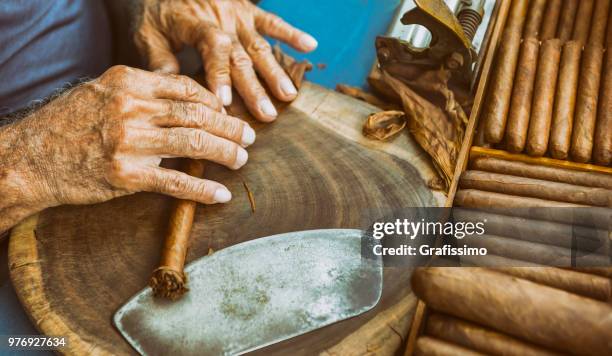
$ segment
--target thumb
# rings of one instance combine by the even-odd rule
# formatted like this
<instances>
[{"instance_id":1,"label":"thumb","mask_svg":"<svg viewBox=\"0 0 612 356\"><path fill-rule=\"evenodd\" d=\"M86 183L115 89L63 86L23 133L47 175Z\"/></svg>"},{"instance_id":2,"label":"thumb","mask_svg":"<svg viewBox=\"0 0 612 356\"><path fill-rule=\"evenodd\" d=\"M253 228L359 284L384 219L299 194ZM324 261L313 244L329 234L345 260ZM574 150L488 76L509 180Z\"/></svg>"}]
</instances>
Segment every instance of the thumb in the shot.
<instances>
[{"instance_id":1,"label":"thumb","mask_svg":"<svg viewBox=\"0 0 612 356\"><path fill-rule=\"evenodd\" d=\"M135 43L141 54L147 61L149 70L160 73L171 74L178 74L180 70L179 63L171 48L169 41L160 32L153 28L143 26L135 36Z\"/></svg>"}]
</instances>

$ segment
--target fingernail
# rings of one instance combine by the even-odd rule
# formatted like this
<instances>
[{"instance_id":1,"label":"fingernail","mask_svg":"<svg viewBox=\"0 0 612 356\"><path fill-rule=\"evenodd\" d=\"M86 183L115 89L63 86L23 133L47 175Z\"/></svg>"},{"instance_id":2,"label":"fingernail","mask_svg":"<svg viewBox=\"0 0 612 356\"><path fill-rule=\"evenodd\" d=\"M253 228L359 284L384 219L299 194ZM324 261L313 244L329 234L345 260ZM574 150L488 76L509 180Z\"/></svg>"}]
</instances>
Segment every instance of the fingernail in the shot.
<instances>
[{"instance_id":1,"label":"fingernail","mask_svg":"<svg viewBox=\"0 0 612 356\"><path fill-rule=\"evenodd\" d=\"M255 132L250 126L246 125L245 126L243 130L241 141L243 146L248 146L254 143L256 136Z\"/></svg>"},{"instance_id":2,"label":"fingernail","mask_svg":"<svg viewBox=\"0 0 612 356\"><path fill-rule=\"evenodd\" d=\"M217 91L217 96L222 102L224 106L228 106L231 104L232 100L232 94L231 87L227 85L222 85Z\"/></svg>"},{"instance_id":3,"label":"fingernail","mask_svg":"<svg viewBox=\"0 0 612 356\"><path fill-rule=\"evenodd\" d=\"M225 188L217 188L214 194L213 200L217 203L225 203L231 200L232 196L230 191Z\"/></svg>"},{"instance_id":4,"label":"fingernail","mask_svg":"<svg viewBox=\"0 0 612 356\"><path fill-rule=\"evenodd\" d=\"M318 43L316 39L311 36L307 34L303 34L300 39L300 43L303 47L308 49L310 50L314 50L318 45Z\"/></svg>"},{"instance_id":5,"label":"fingernail","mask_svg":"<svg viewBox=\"0 0 612 356\"><path fill-rule=\"evenodd\" d=\"M265 115L269 116L276 117L278 114L274 106L270 100L268 99L262 99L259 104L260 108Z\"/></svg>"},{"instance_id":6,"label":"fingernail","mask_svg":"<svg viewBox=\"0 0 612 356\"><path fill-rule=\"evenodd\" d=\"M297 91L292 81L288 78L283 78L280 83L281 90L282 90L285 95L289 96L293 96L297 94Z\"/></svg>"},{"instance_id":7,"label":"fingernail","mask_svg":"<svg viewBox=\"0 0 612 356\"><path fill-rule=\"evenodd\" d=\"M238 148L236 159L235 163L234 164L233 169L238 169L242 167L247 162L248 158L248 154L246 150L242 148Z\"/></svg>"}]
</instances>

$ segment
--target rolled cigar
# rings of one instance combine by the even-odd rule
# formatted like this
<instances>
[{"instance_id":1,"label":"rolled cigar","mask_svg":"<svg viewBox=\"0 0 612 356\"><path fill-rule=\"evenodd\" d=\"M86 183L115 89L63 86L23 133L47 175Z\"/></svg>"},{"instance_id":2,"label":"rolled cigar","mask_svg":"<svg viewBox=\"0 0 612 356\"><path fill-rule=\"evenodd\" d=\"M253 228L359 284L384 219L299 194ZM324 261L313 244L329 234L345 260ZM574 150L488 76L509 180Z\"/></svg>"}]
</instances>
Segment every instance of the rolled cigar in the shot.
<instances>
[{"instance_id":1,"label":"rolled cigar","mask_svg":"<svg viewBox=\"0 0 612 356\"><path fill-rule=\"evenodd\" d=\"M516 0L512 2L511 7L509 12L507 21L505 25L505 29L510 29L522 33L523 28L529 4L529 0Z\"/></svg>"},{"instance_id":2,"label":"rolled cigar","mask_svg":"<svg viewBox=\"0 0 612 356\"><path fill-rule=\"evenodd\" d=\"M485 248L487 251L487 256L502 256L517 261L523 261L545 266L558 267L568 267L581 266L581 268L598 270L610 265L610 257L599 254L576 254L576 252L568 248L541 243L488 234L481 236L464 238L462 242L469 247L478 248ZM594 272L588 273L600 274ZM514 266L522 266L518 264Z\"/></svg>"},{"instance_id":3,"label":"rolled cigar","mask_svg":"<svg viewBox=\"0 0 612 356\"><path fill-rule=\"evenodd\" d=\"M597 111L597 104L599 93L603 55L603 50L602 46L596 45L589 45L585 47L581 66L580 79L577 94L574 125L572 136L571 156L575 161L582 162L588 162L591 158Z\"/></svg>"},{"instance_id":4,"label":"rolled cigar","mask_svg":"<svg viewBox=\"0 0 612 356\"><path fill-rule=\"evenodd\" d=\"M540 31L540 38L543 40L551 39L556 37L556 32L559 21L562 5L562 0L548 0Z\"/></svg>"},{"instance_id":5,"label":"rolled cigar","mask_svg":"<svg viewBox=\"0 0 612 356\"><path fill-rule=\"evenodd\" d=\"M168 230L159 267L154 271L150 281L150 285L155 296L167 298L173 300L180 298L187 290L187 277L184 272L184 267L187 250L196 207L196 202L185 200L178 200L171 213ZM197 177L202 177L204 168L202 162L198 160L187 160L186 165L185 173Z\"/></svg>"},{"instance_id":6,"label":"rolled cigar","mask_svg":"<svg viewBox=\"0 0 612 356\"><path fill-rule=\"evenodd\" d=\"M606 48L608 48L612 47L612 11L610 11L610 12L607 23L608 23L607 27L606 42Z\"/></svg>"},{"instance_id":7,"label":"rolled cigar","mask_svg":"<svg viewBox=\"0 0 612 356\"><path fill-rule=\"evenodd\" d=\"M542 21L546 7L546 0L531 0L523 32L523 38L528 38L532 37L539 38L539 32Z\"/></svg>"},{"instance_id":8,"label":"rolled cigar","mask_svg":"<svg viewBox=\"0 0 612 356\"><path fill-rule=\"evenodd\" d=\"M605 41L606 39L606 27L608 20L608 16L610 5L610 0L595 0L595 2L592 19L588 42L590 44L594 44L602 46L606 45Z\"/></svg>"},{"instance_id":9,"label":"rolled cigar","mask_svg":"<svg viewBox=\"0 0 612 356\"><path fill-rule=\"evenodd\" d=\"M471 169L490 172L551 181L591 187L596 187L612 189L612 176L608 174L593 172L584 172L575 170L529 164L517 161L512 161L489 157L478 157L471 162Z\"/></svg>"},{"instance_id":10,"label":"rolled cigar","mask_svg":"<svg viewBox=\"0 0 612 356\"><path fill-rule=\"evenodd\" d=\"M527 241L573 249L583 255L610 255L610 240L608 230L568 223L568 224L542 220L525 218L518 216L504 215L468 209L454 208L452 212L455 221L464 222L485 222L484 230L487 235L510 237L518 241Z\"/></svg>"},{"instance_id":11,"label":"rolled cigar","mask_svg":"<svg viewBox=\"0 0 612 356\"><path fill-rule=\"evenodd\" d=\"M412 276L413 291L432 309L474 322L554 350L587 355L601 355L612 354L612 339L610 335L612 328L612 305L490 270L480 268L417 268Z\"/></svg>"},{"instance_id":12,"label":"rolled cigar","mask_svg":"<svg viewBox=\"0 0 612 356\"><path fill-rule=\"evenodd\" d=\"M563 43L571 39L572 34L574 26L576 11L578 6L579 0L564 0L562 9L557 30L557 36Z\"/></svg>"},{"instance_id":13,"label":"rolled cigar","mask_svg":"<svg viewBox=\"0 0 612 356\"><path fill-rule=\"evenodd\" d=\"M488 99L483 113L483 117L485 121L485 139L490 143L499 143L503 139L512 91L512 87L513 79L518 60L521 36L520 31L510 29L506 29L502 35L499 50L497 54L497 64L495 71L491 80Z\"/></svg>"},{"instance_id":14,"label":"rolled cigar","mask_svg":"<svg viewBox=\"0 0 612 356\"><path fill-rule=\"evenodd\" d=\"M426 336L422 336L417 339L415 350L415 356L449 356L453 355L460 356L485 356L483 354L446 342Z\"/></svg>"},{"instance_id":15,"label":"rolled cigar","mask_svg":"<svg viewBox=\"0 0 612 356\"><path fill-rule=\"evenodd\" d=\"M576 14L572 36L572 39L579 42L583 45L587 44L590 29L591 19L593 11L594 5L594 0L580 0L578 6Z\"/></svg>"},{"instance_id":16,"label":"rolled cigar","mask_svg":"<svg viewBox=\"0 0 612 356\"><path fill-rule=\"evenodd\" d=\"M576 41L569 41L564 44L561 58L559 74L560 79L558 83L553 112L553 119L550 138L549 149L552 157L559 159L567 159L570 147L575 105L580 69L580 60L582 51L582 47L580 43Z\"/></svg>"},{"instance_id":17,"label":"rolled cigar","mask_svg":"<svg viewBox=\"0 0 612 356\"><path fill-rule=\"evenodd\" d=\"M470 349L492 355L512 355L551 356L560 354L520 340L512 337L458 318L434 312L428 316L426 326L425 333L433 337Z\"/></svg>"},{"instance_id":18,"label":"rolled cigar","mask_svg":"<svg viewBox=\"0 0 612 356\"><path fill-rule=\"evenodd\" d=\"M521 196L578 204L607 207L612 207L612 191L607 189L581 186L564 183L554 182L536 179L479 171L470 170L463 173L460 179L460 187L466 189L476 189Z\"/></svg>"},{"instance_id":19,"label":"rolled cigar","mask_svg":"<svg viewBox=\"0 0 612 356\"><path fill-rule=\"evenodd\" d=\"M612 267L577 267L576 270L584 273L588 273L602 276L607 278L612 279Z\"/></svg>"},{"instance_id":20,"label":"rolled cigar","mask_svg":"<svg viewBox=\"0 0 612 356\"><path fill-rule=\"evenodd\" d=\"M561 42L557 39L551 39L543 42L541 47L535 82L534 95L526 147L527 154L534 156L541 156L546 153L550 132L554 99L556 89L561 51Z\"/></svg>"},{"instance_id":21,"label":"rolled cigar","mask_svg":"<svg viewBox=\"0 0 612 356\"><path fill-rule=\"evenodd\" d=\"M536 69L538 61L538 55L540 44L536 37L533 37L524 39L521 45L520 55L512 91L511 101L506 131L506 147L513 152L522 152L525 144L529 122Z\"/></svg>"},{"instance_id":22,"label":"rolled cigar","mask_svg":"<svg viewBox=\"0 0 612 356\"><path fill-rule=\"evenodd\" d=\"M607 208L591 207L586 208L582 205L525 197L504 194L472 189L461 189L455 194L454 206L479 209L498 214L522 217L561 223L572 223L580 225L587 224L595 228L607 229L611 227L612 219L612 210Z\"/></svg>"},{"instance_id":23,"label":"rolled cigar","mask_svg":"<svg viewBox=\"0 0 612 356\"><path fill-rule=\"evenodd\" d=\"M612 164L612 48L607 48L606 53L603 82L601 86L598 114L594 139L593 160L596 164L607 166Z\"/></svg>"},{"instance_id":24,"label":"rolled cigar","mask_svg":"<svg viewBox=\"0 0 612 356\"><path fill-rule=\"evenodd\" d=\"M612 291L612 281L608 278L591 274L583 273L571 270L552 267L524 267L512 267L494 268L494 270L510 275L528 280L572 293L599 300L606 302L610 299Z\"/></svg>"}]
</instances>

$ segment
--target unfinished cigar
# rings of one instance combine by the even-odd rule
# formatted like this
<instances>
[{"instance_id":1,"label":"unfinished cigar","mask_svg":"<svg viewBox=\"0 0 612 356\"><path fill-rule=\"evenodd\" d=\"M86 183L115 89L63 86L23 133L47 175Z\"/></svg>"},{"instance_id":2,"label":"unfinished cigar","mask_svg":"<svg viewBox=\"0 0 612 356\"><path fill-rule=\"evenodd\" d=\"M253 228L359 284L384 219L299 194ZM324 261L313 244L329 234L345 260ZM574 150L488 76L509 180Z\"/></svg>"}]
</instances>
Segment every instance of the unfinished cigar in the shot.
<instances>
[{"instance_id":1,"label":"unfinished cigar","mask_svg":"<svg viewBox=\"0 0 612 356\"><path fill-rule=\"evenodd\" d=\"M502 35L496 61L497 63L490 85L488 100L483 113L483 118L485 121L485 139L490 143L499 143L503 139L512 91L512 87L513 79L518 60L521 36L520 31L510 29L506 29Z\"/></svg>"},{"instance_id":2,"label":"unfinished cigar","mask_svg":"<svg viewBox=\"0 0 612 356\"><path fill-rule=\"evenodd\" d=\"M187 250L196 207L196 202L185 200L178 200L171 213L167 235L164 244L160 265L153 273L150 281L150 285L155 296L167 298L174 300L180 298L187 290L187 277L184 272L184 267ZM185 172L189 175L202 178L203 173L203 163L198 160L187 160Z\"/></svg>"},{"instance_id":3,"label":"unfinished cigar","mask_svg":"<svg viewBox=\"0 0 612 356\"><path fill-rule=\"evenodd\" d=\"M588 273L597 275L612 279L612 266L610 267L579 267L575 268L576 270L584 273Z\"/></svg>"},{"instance_id":4,"label":"unfinished cigar","mask_svg":"<svg viewBox=\"0 0 612 356\"><path fill-rule=\"evenodd\" d=\"M513 195L586 205L608 207L612 207L612 191L607 189L581 186L564 183L554 182L537 179L472 170L464 172L460 179L460 187L466 189L477 189Z\"/></svg>"},{"instance_id":5,"label":"unfinished cigar","mask_svg":"<svg viewBox=\"0 0 612 356\"><path fill-rule=\"evenodd\" d=\"M531 115L529 123L529 129L526 146L526 153L533 156L543 156L546 152L549 139L554 99L556 89L561 51L561 42L557 39L551 39L543 42L541 47L535 82L534 93Z\"/></svg>"},{"instance_id":6,"label":"unfinished cigar","mask_svg":"<svg viewBox=\"0 0 612 356\"><path fill-rule=\"evenodd\" d=\"M609 278L575 271L571 270L552 267L521 267L513 267L493 268L497 271L520 278L528 280L572 293L599 300L606 302L610 299L612 291L612 282Z\"/></svg>"},{"instance_id":7,"label":"unfinished cigar","mask_svg":"<svg viewBox=\"0 0 612 356\"><path fill-rule=\"evenodd\" d=\"M505 29L513 30L522 33L527 13L529 2L529 0L516 0L512 2L511 7L509 11L508 18L505 27Z\"/></svg>"},{"instance_id":8,"label":"unfinished cigar","mask_svg":"<svg viewBox=\"0 0 612 356\"><path fill-rule=\"evenodd\" d=\"M540 32L540 39L545 40L551 39L556 37L556 32L559 21L562 5L562 0L548 0L545 13L542 22Z\"/></svg>"},{"instance_id":9,"label":"unfinished cigar","mask_svg":"<svg viewBox=\"0 0 612 356\"><path fill-rule=\"evenodd\" d=\"M417 268L412 277L412 285L414 293L433 309L480 324L554 350L589 355L603 355L612 354L612 339L610 335L612 328L612 305L483 268Z\"/></svg>"},{"instance_id":10,"label":"unfinished cigar","mask_svg":"<svg viewBox=\"0 0 612 356\"><path fill-rule=\"evenodd\" d=\"M523 38L528 38L532 37L539 38L539 32L542 21L546 7L546 0L531 0L530 3L528 14L524 27L523 34Z\"/></svg>"},{"instance_id":11,"label":"unfinished cigar","mask_svg":"<svg viewBox=\"0 0 612 356\"><path fill-rule=\"evenodd\" d=\"M486 234L478 237L465 237L462 242L469 247L478 248L485 248L487 251L487 256L502 256L513 260L546 266L559 267L586 266L581 268L596 269L602 269L606 266L610 265L610 256L599 254L584 254L576 255L576 251L573 251L569 248L530 241L521 240L512 238ZM522 266L518 262L515 266Z\"/></svg>"},{"instance_id":12,"label":"unfinished cigar","mask_svg":"<svg viewBox=\"0 0 612 356\"><path fill-rule=\"evenodd\" d=\"M506 131L506 147L513 152L522 152L525 145L528 130L534 84L540 44L536 37L532 37L524 39L521 45L519 60L514 81Z\"/></svg>"},{"instance_id":13,"label":"unfinished cigar","mask_svg":"<svg viewBox=\"0 0 612 356\"><path fill-rule=\"evenodd\" d=\"M512 355L551 356L560 354L520 340L510 336L497 332L458 318L434 312L428 316L426 326L425 333L438 339L462 346L469 349L491 355Z\"/></svg>"},{"instance_id":14,"label":"unfinished cigar","mask_svg":"<svg viewBox=\"0 0 612 356\"><path fill-rule=\"evenodd\" d=\"M574 125L572 136L571 156L575 161L582 162L588 162L591 158L597 111L597 105L599 93L603 55L603 48L599 45L587 45L584 50L581 68L579 84L577 94Z\"/></svg>"},{"instance_id":15,"label":"unfinished cigar","mask_svg":"<svg viewBox=\"0 0 612 356\"><path fill-rule=\"evenodd\" d=\"M604 188L612 190L612 176L608 174L593 172L584 172L575 170L530 164L517 161L504 160L492 157L479 157L471 161L471 169L529 178L538 179L583 186Z\"/></svg>"},{"instance_id":16,"label":"unfinished cigar","mask_svg":"<svg viewBox=\"0 0 612 356\"><path fill-rule=\"evenodd\" d=\"M597 164L607 166L612 165L612 48L606 49L606 55L603 78L601 85L598 113L594 139L593 156L593 161ZM608 26L612 28L612 24Z\"/></svg>"},{"instance_id":17,"label":"unfinished cigar","mask_svg":"<svg viewBox=\"0 0 612 356\"><path fill-rule=\"evenodd\" d=\"M606 27L608 20L608 16L610 5L610 0L595 0L594 11L593 9L592 21L588 41L589 44L594 44L602 46L605 46L606 34Z\"/></svg>"},{"instance_id":18,"label":"unfinished cigar","mask_svg":"<svg viewBox=\"0 0 612 356\"><path fill-rule=\"evenodd\" d=\"M580 69L580 60L582 51L582 47L580 43L576 41L569 41L564 44L560 63L559 78L556 95L554 103L553 116L549 146L549 150L553 158L562 159L567 159L571 143L571 137L578 84Z\"/></svg>"},{"instance_id":19,"label":"unfinished cigar","mask_svg":"<svg viewBox=\"0 0 612 356\"><path fill-rule=\"evenodd\" d=\"M594 0L580 0L578 6L576 14L572 36L572 39L579 42L583 45L586 45L587 43L591 25L591 19L593 12L594 4Z\"/></svg>"},{"instance_id":20,"label":"unfinished cigar","mask_svg":"<svg viewBox=\"0 0 612 356\"><path fill-rule=\"evenodd\" d=\"M571 39L572 34L574 26L576 11L578 7L579 0L564 0L558 25L557 36L563 43Z\"/></svg>"},{"instance_id":21,"label":"unfinished cigar","mask_svg":"<svg viewBox=\"0 0 612 356\"><path fill-rule=\"evenodd\" d=\"M485 355L462 347L457 345L429 337L425 336L422 336L417 339L415 350L415 356L452 356L450 355L459 356L483 356Z\"/></svg>"}]
</instances>

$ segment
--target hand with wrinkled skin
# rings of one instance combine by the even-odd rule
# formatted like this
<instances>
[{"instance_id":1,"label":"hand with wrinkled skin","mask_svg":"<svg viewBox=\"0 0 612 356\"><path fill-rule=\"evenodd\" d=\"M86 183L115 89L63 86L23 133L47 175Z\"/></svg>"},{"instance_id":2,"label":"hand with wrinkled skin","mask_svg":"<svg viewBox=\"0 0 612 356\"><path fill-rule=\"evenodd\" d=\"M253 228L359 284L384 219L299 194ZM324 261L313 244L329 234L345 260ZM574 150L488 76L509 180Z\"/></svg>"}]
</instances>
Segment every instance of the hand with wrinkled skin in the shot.
<instances>
[{"instance_id":1,"label":"hand with wrinkled skin","mask_svg":"<svg viewBox=\"0 0 612 356\"><path fill-rule=\"evenodd\" d=\"M178 51L183 45L190 45L197 49L202 57L208 88L219 97L226 106L232 102L232 84L245 102L250 112L261 121L273 121L277 115L276 110L259 81L256 72L263 78L273 95L281 101L290 101L296 98L297 91L290 79L272 55L271 46L261 35L266 35L284 42L305 53L314 50L317 46L317 41L311 36L291 26L277 16L262 10L247 0L143 0L143 14L135 34L135 43L149 63L149 69L159 72L179 73L179 64L173 52Z\"/></svg>"},{"instance_id":2,"label":"hand with wrinkled skin","mask_svg":"<svg viewBox=\"0 0 612 356\"><path fill-rule=\"evenodd\" d=\"M155 192L208 204L228 202L232 194L220 183L193 177L177 171L159 167L161 159L167 157L186 157L213 161L236 170L246 163L248 155L244 148L255 140L254 130L244 121L221 113L222 105L215 96L187 77L153 73L117 65L97 79L81 85L57 98L19 122L0 128L0 231L7 229L23 218L47 207L65 204L90 204L141 191Z\"/></svg>"}]
</instances>

